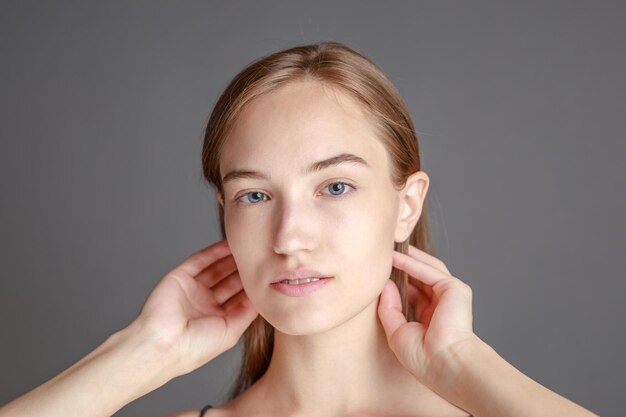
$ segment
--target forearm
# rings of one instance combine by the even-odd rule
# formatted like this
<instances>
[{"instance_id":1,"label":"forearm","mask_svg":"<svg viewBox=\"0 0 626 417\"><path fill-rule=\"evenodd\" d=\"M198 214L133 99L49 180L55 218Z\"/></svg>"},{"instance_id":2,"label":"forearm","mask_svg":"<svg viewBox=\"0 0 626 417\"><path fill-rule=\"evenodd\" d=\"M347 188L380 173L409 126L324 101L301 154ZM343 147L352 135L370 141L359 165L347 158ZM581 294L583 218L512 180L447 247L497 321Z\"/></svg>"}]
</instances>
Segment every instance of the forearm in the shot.
<instances>
[{"instance_id":1,"label":"forearm","mask_svg":"<svg viewBox=\"0 0 626 417\"><path fill-rule=\"evenodd\" d=\"M502 358L487 344L477 338L477 343L467 343L449 355L444 364L440 365L436 385L436 391L456 405L471 413L475 417L542 417L546 416L557 417L591 417L596 415L541 385L525 375Z\"/></svg>"},{"instance_id":2,"label":"forearm","mask_svg":"<svg viewBox=\"0 0 626 417\"><path fill-rule=\"evenodd\" d=\"M126 328L115 333L93 351L65 371L38 387L0 408L0 417L32 416L37 415L70 417L75 416L110 416L127 404L164 384L175 376L164 365L164 352L159 352L150 341L142 337L136 325L132 324Z\"/></svg>"}]
</instances>

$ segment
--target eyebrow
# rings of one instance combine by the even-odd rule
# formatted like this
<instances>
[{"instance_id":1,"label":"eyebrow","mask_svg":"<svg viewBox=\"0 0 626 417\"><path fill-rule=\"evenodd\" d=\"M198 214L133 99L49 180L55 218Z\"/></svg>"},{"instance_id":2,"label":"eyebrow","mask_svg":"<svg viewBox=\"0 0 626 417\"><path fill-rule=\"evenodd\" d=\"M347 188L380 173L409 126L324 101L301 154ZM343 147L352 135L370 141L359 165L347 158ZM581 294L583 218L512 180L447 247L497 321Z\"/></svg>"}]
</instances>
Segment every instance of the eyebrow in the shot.
<instances>
[{"instance_id":1,"label":"eyebrow","mask_svg":"<svg viewBox=\"0 0 626 417\"><path fill-rule=\"evenodd\" d=\"M362 158L356 155L348 153L343 153L320 161L314 162L300 174L305 175L347 162L359 164L365 167L369 167L369 164ZM257 171L247 170L232 170L225 175L222 180L222 185L229 181L246 178L251 179L263 179L267 180L271 179L268 175Z\"/></svg>"}]
</instances>

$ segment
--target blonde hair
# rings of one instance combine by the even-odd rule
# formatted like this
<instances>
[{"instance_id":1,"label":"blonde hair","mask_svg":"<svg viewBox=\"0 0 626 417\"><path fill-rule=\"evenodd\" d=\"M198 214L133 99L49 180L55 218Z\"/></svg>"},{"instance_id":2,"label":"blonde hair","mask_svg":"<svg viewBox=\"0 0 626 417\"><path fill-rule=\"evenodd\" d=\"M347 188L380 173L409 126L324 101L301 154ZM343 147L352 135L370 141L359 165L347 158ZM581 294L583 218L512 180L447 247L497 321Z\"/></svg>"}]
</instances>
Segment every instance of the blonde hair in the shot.
<instances>
[{"instance_id":1,"label":"blonde hair","mask_svg":"<svg viewBox=\"0 0 626 417\"><path fill-rule=\"evenodd\" d=\"M401 190L408 176L421 169L420 156L416 133L406 105L399 92L378 66L365 56L346 45L336 41L326 41L313 44L297 46L262 57L248 65L234 77L219 98L210 116L205 132L202 154L203 174L206 180L223 194L220 172L221 149L243 108L255 98L295 81L313 80L338 89L356 99L370 117L378 137L387 149L392 165L390 173L393 185ZM274 329L260 314L243 334L244 348L241 369L229 395L229 399L235 398L260 378L268 368L273 350ZM407 241L393 244L396 251L407 253L409 243L428 253L433 253L426 200L420 218ZM405 317L410 321L415 321L415 316L407 301L407 273L392 267L391 278L399 288ZM226 239L223 208L218 203L219 217L222 239Z\"/></svg>"}]
</instances>

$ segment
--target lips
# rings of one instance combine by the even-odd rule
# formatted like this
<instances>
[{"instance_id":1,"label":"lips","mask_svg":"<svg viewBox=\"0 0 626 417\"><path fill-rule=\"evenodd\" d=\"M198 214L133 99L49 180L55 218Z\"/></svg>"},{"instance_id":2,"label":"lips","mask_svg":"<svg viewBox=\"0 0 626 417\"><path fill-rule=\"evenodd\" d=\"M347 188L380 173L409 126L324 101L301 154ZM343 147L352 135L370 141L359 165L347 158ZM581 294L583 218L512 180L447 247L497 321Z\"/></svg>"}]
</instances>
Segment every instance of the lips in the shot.
<instances>
[{"instance_id":1,"label":"lips","mask_svg":"<svg viewBox=\"0 0 626 417\"><path fill-rule=\"evenodd\" d=\"M285 280L298 280L308 278L331 278L330 274L323 273L314 269L305 267L302 267L295 270L287 271L282 272L276 276L272 283L279 283Z\"/></svg>"},{"instance_id":2,"label":"lips","mask_svg":"<svg viewBox=\"0 0 626 417\"><path fill-rule=\"evenodd\" d=\"M320 279L305 283L297 283L295 284L278 282L270 284L270 287L286 296L293 297L304 297L321 290L332 282L332 277Z\"/></svg>"}]
</instances>

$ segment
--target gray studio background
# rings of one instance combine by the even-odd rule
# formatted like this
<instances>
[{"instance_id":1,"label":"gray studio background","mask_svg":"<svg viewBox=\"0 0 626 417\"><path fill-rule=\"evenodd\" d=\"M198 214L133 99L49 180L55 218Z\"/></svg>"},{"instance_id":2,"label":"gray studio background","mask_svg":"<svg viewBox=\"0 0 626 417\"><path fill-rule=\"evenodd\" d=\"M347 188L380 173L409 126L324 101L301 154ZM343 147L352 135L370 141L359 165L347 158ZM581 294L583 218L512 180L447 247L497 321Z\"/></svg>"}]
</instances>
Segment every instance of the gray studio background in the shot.
<instances>
[{"instance_id":1,"label":"gray studio background","mask_svg":"<svg viewBox=\"0 0 626 417\"><path fill-rule=\"evenodd\" d=\"M219 239L215 196L202 180L200 155L203 127L220 92L240 69L260 56L297 44L333 39L345 42L378 62L403 94L418 129L424 167L432 181L428 196L438 257L474 290L474 331L514 366L543 385L603 416L623 416L625 316L625 178L625 5L617 2L361 2L316 3L270 2L62 2L2 1L0 5L0 265L0 403L5 403L57 375L131 321L158 280L190 254ZM241 350L240 344L196 371L176 379L123 408L115 416L162 416L170 412L221 403L235 375Z\"/></svg>"}]
</instances>

